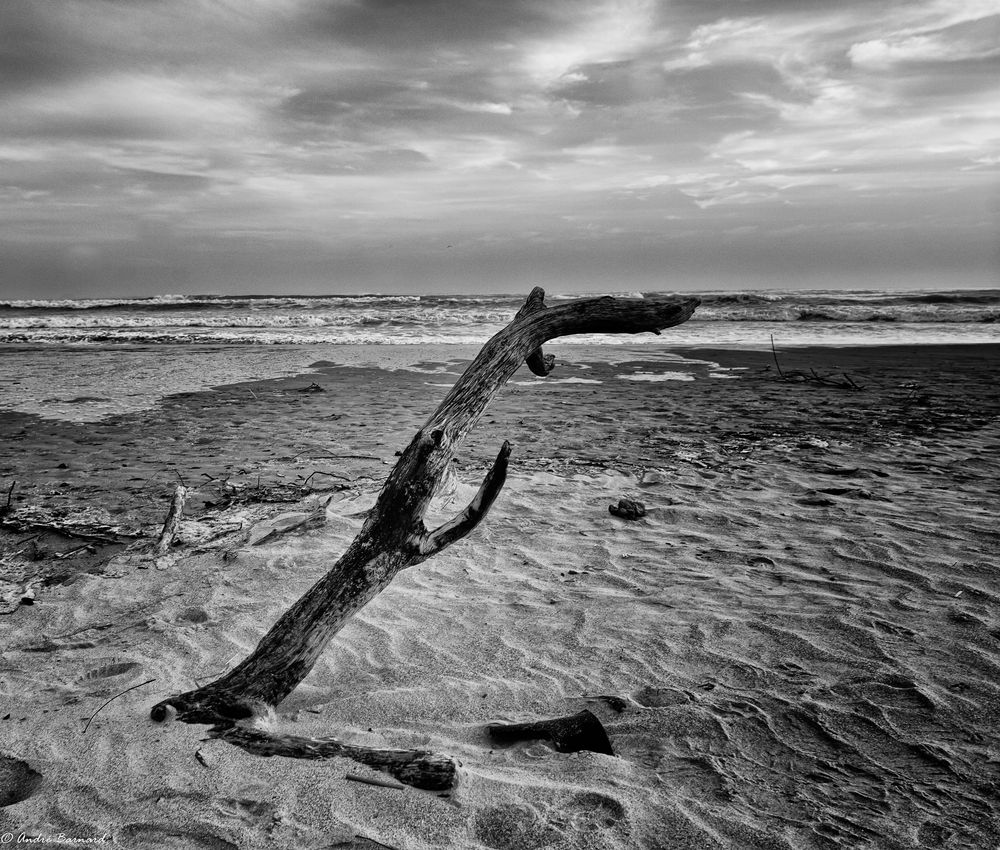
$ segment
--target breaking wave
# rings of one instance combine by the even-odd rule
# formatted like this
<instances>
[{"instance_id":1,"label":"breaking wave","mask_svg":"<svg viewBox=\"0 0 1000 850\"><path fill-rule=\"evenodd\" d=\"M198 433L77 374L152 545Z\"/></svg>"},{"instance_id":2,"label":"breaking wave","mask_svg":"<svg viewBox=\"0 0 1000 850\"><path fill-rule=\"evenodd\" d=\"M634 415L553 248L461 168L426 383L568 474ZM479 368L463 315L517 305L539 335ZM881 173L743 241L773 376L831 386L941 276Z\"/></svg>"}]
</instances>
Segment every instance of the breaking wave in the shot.
<instances>
[{"instance_id":1,"label":"breaking wave","mask_svg":"<svg viewBox=\"0 0 1000 850\"><path fill-rule=\"evenodd\" d=\"M148 298L34 300L0 300L0 343L170 342L309 343L348 343L481 342L509 321L523 302L523 294L481 295L164 295ZM782 338L791 332L791 323L824 334L833 329L847 337L877 325L904 327L933 326L978 326L980 335L1000 320L1000 290L916 292L774 291L723 291L695 293L703 302L688 328L710 323L734 325L790 323ZM548 296L550 306L585 296L556 293ZM622 292L618 296L642 298L654 293ZM747 327L744 335L759 335L760 328Z\"/></svg>"}]
</instances>

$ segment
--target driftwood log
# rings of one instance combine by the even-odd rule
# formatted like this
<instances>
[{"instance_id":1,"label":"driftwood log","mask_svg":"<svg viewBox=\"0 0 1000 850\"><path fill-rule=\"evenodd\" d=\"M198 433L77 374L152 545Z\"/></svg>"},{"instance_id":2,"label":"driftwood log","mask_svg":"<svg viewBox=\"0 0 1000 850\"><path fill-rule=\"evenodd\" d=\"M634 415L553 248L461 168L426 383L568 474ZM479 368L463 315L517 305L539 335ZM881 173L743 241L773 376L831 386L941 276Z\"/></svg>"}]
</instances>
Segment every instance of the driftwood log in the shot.
<instances>
[{"instance_id":1,"label":"driftwood log","mask_svg":"<svg viewBox=\"0 0 1000 850\"><path fill-rule=\"evenodd\" d=\"M584 750L611 755L614 753L606 731L597 716L587 708L575 714L547 720L512 724L489 724L487 731L492 740L498 744L504 745L526 740L549 740L558 752L577 752Z\"/></svg>"},{"instance_id":2,"label":"driftwood log","mask_svg":"<svg viewBox=\"0 0 1000 850\"><path fill-rule=\"evenodd\" d=\"M463 438L475 425L490 401L524 361L535 375L546 376L554 366L554 356L542 354L543 342L571 334L656 332L686 322L698 305L698 299L657 296L642 299L603 297L545 307L543 289L535 288L510 324L490 339L401 455L382 488L361 530L338 561L280 618L246 659L216 681L157 703L150 712L154 721L175 717L186 722L215 724L217 735L254 751L316 758L321 753L347 756L389 771L408 784L439 789L451 783L455 764L431 753L348 748L336 741L297 740L248 728L246 721L262 716L279 703L306 677L327 645L351 617L386 587L397 573L423 561L469 534L486 515L504 484L511 446L505 441L474 499L461 513L437 528L427 529L423 517Z\"/></svg>"}]
</instances>

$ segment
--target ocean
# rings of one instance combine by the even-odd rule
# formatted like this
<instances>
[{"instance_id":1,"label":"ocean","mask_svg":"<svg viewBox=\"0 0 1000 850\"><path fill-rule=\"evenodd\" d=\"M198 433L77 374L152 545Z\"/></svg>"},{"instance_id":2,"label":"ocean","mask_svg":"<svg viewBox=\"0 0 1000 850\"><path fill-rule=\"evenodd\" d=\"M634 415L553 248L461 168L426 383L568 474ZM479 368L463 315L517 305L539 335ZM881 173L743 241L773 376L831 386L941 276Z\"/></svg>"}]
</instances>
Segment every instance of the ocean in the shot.
<instances>
[{"instance_id":1,"label":"ocean","mask_svg":"<svg viewBox=\"0 0 1000 850\"><path fill-rule=\"evenodd\" d=\"M75 421L91 421L150 407L166 395L244 381L302 374L316 361L415 369L421 362L464 360L511 319L526 295L369 295L292 296L166 295L148 298L57 300L0 300L0 408ZM643 359L680 359L666 350L675 347L769 348L772 336L779 347L821 346L918 345L942 343L990 343L1000 341L1000 290L883 292L873 291L773 291L692 293L703 301L692 320L663 334L573 336L553 344L642 347ZM549 305L589 295L548 294ZM651 293L621 292L605 293L640 298Z\"/></svg>"},{"instance_id":2,"label":"ocean","mask_svg":"<svg viewBox=\"0 0 1000 850\"><path fill-rule=\"evenodd\" d=\"M511 319L527 294L510 295L200 296L167 295L140 299L47 300L0 301L0 343L80 344L111 343L175 344L180 343L249 344L481 344ZM1000 290L884 292L810 291L694 292L703 302L692 320L659 339L653 335L590 337L582 341L618 344L767 346L771 334L785 345L848 345L986 342L1000 339ZM549 304L586 295L548 295ZM612 294L641 297L651 293L624 292Z\"/></svg>"}]
</instances>

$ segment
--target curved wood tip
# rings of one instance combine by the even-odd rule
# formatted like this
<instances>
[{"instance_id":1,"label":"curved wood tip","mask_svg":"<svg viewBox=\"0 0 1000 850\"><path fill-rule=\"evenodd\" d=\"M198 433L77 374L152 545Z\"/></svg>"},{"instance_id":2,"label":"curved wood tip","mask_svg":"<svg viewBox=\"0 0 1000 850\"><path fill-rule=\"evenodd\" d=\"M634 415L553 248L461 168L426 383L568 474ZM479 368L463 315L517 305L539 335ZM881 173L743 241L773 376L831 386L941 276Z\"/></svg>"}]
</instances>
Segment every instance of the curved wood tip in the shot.
<instances>
[{"instance_id":1,"label":"curved wood tip","mask_svg":"<svg viewBox=\"0 0 1000 850\"><path fill-rule=\"evenodd\" d=\"M536 375L541 377L545 377L554 370L555 362L555 355L544 354L542 348L538 347L525 360L525 362L531 372Z\"/></svg>"},{"instance_id":2,"label":"curved wood tip","mask_svg":"<svg viewBox=\"0 0 1000 850\"><path fill-rule=\"evenodd\" d=\"M150 717L154 722L162 723L170 721L176 718L178 714L177 710L170 702L162 702L153 706L150 712Z\"/></svg>"},{"instance_id":3,"label":"curved wood tip","mask_svg":"<svg viewBox=\"0 0 1000 850\"><path fill-rule=\"evenodd\" d=\"M696 297L687 297L680 300L677 305L684 321L690 318L695 312L697 308L701 304L701 300Z\"/></svg>"},{"instance_id":4,"label":"curved wood tip","mask_svg":"<svg viewBox=\"0 0 1000 850\"><path fill-rule=\"evenodd\" d=\"M651 296L644 300L654 312L655 320L645 329L659 336L662 330L682 324L692 317L701 302L698 297Z\"/></svg>"},{"instance_id":5,"label":"curved wood tip","mask_svg":"<svg viewBox=\"0 0 1000 850\"><path fill-rule=\"evenodd\" d=\"M544 299L545 293L544 288L535 286L528 295L524 303L517 313L515 319L523 317L539 311L545 309Z\"/></svg>"}]
</instances>

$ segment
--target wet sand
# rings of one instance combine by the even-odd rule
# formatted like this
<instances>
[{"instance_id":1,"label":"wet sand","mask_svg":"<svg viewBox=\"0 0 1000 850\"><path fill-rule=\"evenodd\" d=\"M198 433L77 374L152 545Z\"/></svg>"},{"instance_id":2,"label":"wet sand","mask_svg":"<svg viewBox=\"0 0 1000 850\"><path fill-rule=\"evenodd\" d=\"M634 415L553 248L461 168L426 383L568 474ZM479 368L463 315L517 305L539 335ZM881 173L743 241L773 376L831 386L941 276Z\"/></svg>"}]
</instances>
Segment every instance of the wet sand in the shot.
<instances>
[{"instance_id":1,"label":"wet sand","mask_svg":"<svg viewBox=\"0 0 1000 850\"><path fill-rule=\"evenodd\" d=\"M996 592L1000 346L788 350L780 353L781 368L851 374L862 392L777 381L771 352L685 350L681 362L643 349L558 347L558 371L543 381L522 370L491 406L461 452L453 508L467 501L503 438L515 444L508 484L483 527L447 552L404 574L342 632L272 722L281 730L386 746L418 746L450 754L463 762L458 790L450 799L344 781L357 764L254 758L183 724L157 725L147 719L149 705L231 666L343 550L395 458L462 369L438 351L418 369L320 365L300 377L255 381L166 398L153 409L81 424L0 412L0 487L17 480L12 507L94 516L125 528L155 530L179 478L194 488L177 558L167 569L142 569L112 545L56 559L79 541L8 532L2 536L5 600L0 678L0 795L0 831L113 837L117 846L274 847L638 848L989 847L1000 841L996 802L1000 769L1000 593ZM617 755L557 754L542 743L497 749L484 734L486 722L556 717L587 706L602 718ZM325 526L251 547L270 519L332 495ZM643 501L649 513L634 524L611 517L607 507L623 495ZM104 708L83 734L84 723L109 697L152 678ZM296 495L303 503L260 503L253 494ZM204 543L223 519L232 523L230 535ZM35 604L16 604L30 585Z\"/></svg>"}]
</instances>

